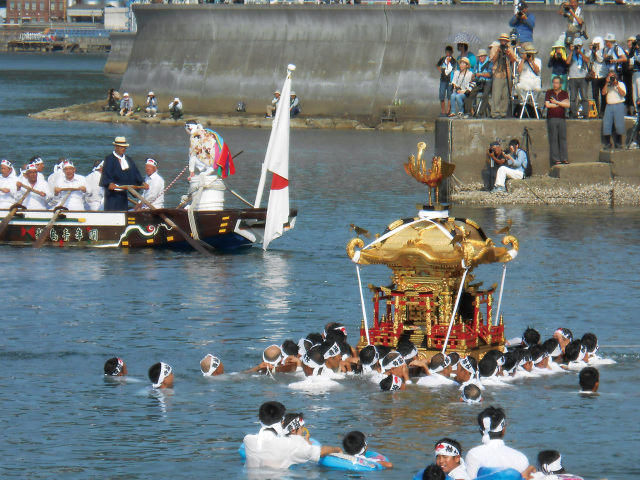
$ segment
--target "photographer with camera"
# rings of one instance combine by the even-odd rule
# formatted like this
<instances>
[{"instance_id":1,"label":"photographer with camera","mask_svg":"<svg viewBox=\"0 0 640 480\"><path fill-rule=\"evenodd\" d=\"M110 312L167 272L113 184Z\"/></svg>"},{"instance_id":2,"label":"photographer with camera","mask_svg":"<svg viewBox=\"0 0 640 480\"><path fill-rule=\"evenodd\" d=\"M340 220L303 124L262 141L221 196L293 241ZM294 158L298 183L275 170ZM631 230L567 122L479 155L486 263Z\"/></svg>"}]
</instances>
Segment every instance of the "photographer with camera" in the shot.
<instances>
[{"instance_id":1,"label":"photographer with camera","mask_svg":"<svg viewBox=\"0 0 640 480\"><path fill-rule=\"evenodd\" d=\"M473 75L470 69L470 60L466 57L461 57L458 62L459 70L455 72L451 81L453 89L451 96L451 106L452 112L449 117L457 116L462 117L464 113L464 102L473 87L471 83Z\"/></svg>"},{"instance_id":2,"label":"photographer with camera","mask_svg":"<svg viewBox=\"0 0 640 480\"><path fill-rule=\"evenodd\" d=\"M589 106L587 92L587 86L586 75L588 71L589 59L583 51L583 43L581 38L577 38L573 40L572 53L570 57L569 79L570 103L570 110L571 118L578 118L578 97L580 97L582 108L582 113L584 118L588 118L588 110Z\"/></svg>"},{"instance_id":3,"label":"photographer with camera","mask_svg":"<svg viewBox=\"0 0 640 480\"><path fill-rule=\"evenodd\" d=\"M591 83L592 91L592 96L595 103L599 118L603 118L606 105L606 99L602 95L602 89L606 81L607 71L608 71L604 61L604 42L602 38L598 36L593 39L590 48L590 54L589 58L590 62L590 69L592 73Z\"/></svg>"},{"instance_id":4,"label":"photographer with camera","mask_svg":"<svg viewBox=\"0 0 640 480\"><path fill-rule=\"evenodd\" d=\"M491 92L492 80L492 70L493 64L488 58L486 49L479 49L477 57L477 62L476 66L473 70L473 81L475 85L465 100L465 111L471 114L473 102L479 92L483 93L482 101L475 116L481 117L485 116L489 102L489 97Z\"/></svg>"},{"instance_id":5,"label":"photographer with camera","mask_svg":"<svg viewBox=\"0 0 640 480\"><path fill-rule=\"evenodd\" d=\"M570 0L562 3L557 13L567 19L567 26L565 32L565 44L570 45L574 39L581 36L588 40L583 13L581 9L578 5L578 0Z\"/></svg>"},{"instance_id":6,"label":"photographer with camera","mask_svg":"<svg viewBox=\"0 0 640 480\"><path fill-rule=\"evenodd\" d=\"M550 161L551 165L569 164L568 157L567 132L565 114L565 110L570 107L569 97L566 91L562 90L562 80L558 77L554 77L552 81L553 88L546 92L545 101L545 106L547 109L547 119L548 137L550 148Z\"/></svg>"},{"instance_id":7,"label":"photographer with camera","mask_svg":"<svg viewBox=\"0 0 640 480\"><path fill-rule=\"evenodd\" d=\"M614 71L619 77L623 73L628 59L624 50L617 44L615 36L613 33L607 33L604 39L605 45L604 58L606 67L610 71Z\"/></svg>"},{"instance_id":8,"label":"photographer with camera","mask_svg":"<svg viewBox=\"0 0 640 480\"><path fill-rule=\"evenodd\" d=\"M627 53L628 63L627 74L628 78L625 78L625 85L627 88L627 105L630 106L631 114L637 113L637 108L633 108L637 103L639 97L640 87L640 35L627 38L628 49Z\"/></svg>"},{"instance_id":9,"label":"photographer with camera","mask_svg":"<svg viewBox=\"0 0 640 480\"><path fill-rule=\"evenodd\" d=\"M563 90L567 90L568 75L569 67L569 56L564 44L560 41L552 46L548 66L551 70L551 79L558 77L561 79ZM551 86L553 87L552 81Z\"/></svg>"},{"instance_id":10,"label":"photographer with camera","mask_svg":"<svg viewBox=\"0 0 640 480\"><path fill-rule=\"evenodd\" d=\"M182 103L178 97L176 97L169 105L169 110L171 117L175 120L181 119L183 115L183 107Z\"/></svg>"},{"instance_id":11,"label":"photographer with camera","mask_svg":"<svg viewBox=\"0 0 640 480\"><path fill-rule=\"evenodd\" d=\"M533 47L533 31L535 27L535 18L534 14L528 12L528 6L525 1L520 1L517 5L517 9L516 13L509 22L509 26L515 29L518 43L524 48Z\"/></svg>"},{"instance_id":12,"label":"photographer with camera","mask_svg":"<svg viewBox=\"0 0 640 480\"><path fill-rule=\"evenodd\" d=\"M490 51L490 59L493 65L492 104L492 118L505 118L507 114L512 78L512 73L511 63L517 61L517 57L513 49L509 44L510 38L505 32L499 36L498 41L491 44Z\"/></svg>"},{"instance_id":13,"label":"photographer with camera","mask_svg":"<svg viewBox=\"0 0 640 480\"><path fill-rule=\"evenodd\" d=\"M604 149L611 149L613 144L617 148L621 148L624 141L624 135L626 130L624 117L625 113L625 101L626 89L624 83L619 81L615 72L611 71L607 75L607 80L601 94L606 97L607 107L605 111L603 122L603 135L606 139ZM614 125L617 135L613 135L613 129ZM621 137L618 143L617 134Z\"/></svg>"},{"instance_id":14,"label":"photographer with camera","mask_svg":"<svg viewBox=\"0 0 640 480\"><path fill-rule=\"evenodd\" d=\"M507 158L499 142L494 140L490 145L486 152L486 167L482 174L485 182L485 186L487 190L492 191L497 176L497 172L499 168L507 163Z\"/></svg>"},{"instance_id":15,"label":"photographer with camera","mask_svg":"<svg viewBox=\"0 0 640 480\"><path fill-rule=\"evenodd\" d=\"M538 53L533 46L522 50L520 58L517 65L517 71L519 76L519 80L515 87L522 103L524 103L528 91L532 91L537 103L537 98L542 89L541 82L541 60L534 55Z\"/></svg>"},{"instance_id":16,"label":"photographer with camera","mask_svg":"<svg viewBox=\"0 0 640 480\"><path fill-rule=\"evenodd\" d=\"M493 192L506 192L505 185L506 179L520 179L524 178L526 168L528 160L526 152L520 148L519 141L516 139L512 139L509 143L509 153L505 154L505 162L498 168Z\"/></svg>"}]
</instances>

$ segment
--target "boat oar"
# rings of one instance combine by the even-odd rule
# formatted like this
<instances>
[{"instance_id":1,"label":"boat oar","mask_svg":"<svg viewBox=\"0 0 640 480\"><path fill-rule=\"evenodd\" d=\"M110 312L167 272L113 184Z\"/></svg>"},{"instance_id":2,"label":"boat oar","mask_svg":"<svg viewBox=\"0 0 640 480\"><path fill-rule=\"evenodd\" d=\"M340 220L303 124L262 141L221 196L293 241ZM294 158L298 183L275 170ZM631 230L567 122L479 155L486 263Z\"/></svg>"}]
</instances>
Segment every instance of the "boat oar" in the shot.
<instances>
[{"instance_id":1,"label":"boat oar","mask_svg":"<svg viewBox=\"0 0 640 480\"><path fill-rule=\"evenodd\" d=\"M64 205L68 199L72 192L73 191L68 191L62 201L59 205L55 207L53 216L33 245L34 248L41 248L44 242L49 235L53 225L64 208Z\"/></svg>"},{"instance_id":2,"label":"boat oar","mask_svg":"<svg viewBox=\"0 0 640 480\"><path fill-rule=\"evenodd\" d=\"M159 215L169 226L177 231L180 236L196 250L206 256L212 256L212 254L199 242L194 239L187 233L179 227L163 213L159 213ZM130 186L126 186L126 189L135 197L147 206L150 210L159 210L145 199Z\"/></svg>"},{"instance_id":3,"label":"boat oar","mask_svg":"<svg viewBox=\"0 0 640 480\"><path fill-rule=\"evenodd\" d=\"M17 203L11 207L9 213L5 217L0 224L0 236L7 227L9 223L16 213L19 208L24 208L22 203L31 192L27 190Z\"/></svg>"}]
</instances>

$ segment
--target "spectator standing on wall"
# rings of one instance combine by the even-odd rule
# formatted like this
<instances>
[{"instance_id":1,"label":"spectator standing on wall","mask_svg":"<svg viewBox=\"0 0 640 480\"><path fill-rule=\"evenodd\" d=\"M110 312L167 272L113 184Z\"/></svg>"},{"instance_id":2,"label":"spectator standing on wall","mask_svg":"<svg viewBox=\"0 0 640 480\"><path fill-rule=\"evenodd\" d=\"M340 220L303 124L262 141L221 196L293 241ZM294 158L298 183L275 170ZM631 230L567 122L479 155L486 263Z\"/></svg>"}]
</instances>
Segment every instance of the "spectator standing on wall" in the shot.
<instances>
[{"instance_id":1,"label":"spectator standing on wall","mask_svg":"<svg viewBox=\"0 0 640 480\"><path fill-rule=\"evenodd\" d=\"M568 155L567 134L565 114L565 109L570 107L569 97L566 91L562 90L562 80L558 77L554 77L552 81L553 88L546 92L545 101L545 106L547 109L547 117L548 137L550 148L550 161L552 165L569 164Z\"/></svg>"},{"instance_id":2,"label":"spectator standing on wall","mask_svg":"<svg viewBox=\"0 0 640 480\"><path fill-rule=\"evenodd\" d=\"M634 64L634 50L637 50L637 46L636 37L632 36L627 39L627 48L625 51L628 61L624 64L623 73L623 81L625 85L627 93L626 94L626 99L625 103L627 107L627 115L635 115L634 99L634 84L633 80Z\"/></svg>"},{"instance_id":3,"label":"spectator standing on wall","mask_svg":"<svg viewBox=\"0 0 640 480\"><path fill-rule=\"evenodd\" d=\"M625 126L624 116L625 110L625 99L626 89L624 83L619 80L615 72L608 72L607 81L602 91L603 96L606 96L607 106L603 120L603 134L606 138L605 149L611 149L613 144L616 148L620 148L624 142ZM616 133L622 138L618 143L617 135L613 135L613 130L614 124Z\"/></svg>"},{"instance_id":4,"label":"spectator standing on wall","mask_svg":"<svg viewBox=\"0 0 640 480\"><path fill-rule=\"evenodd\" d=\"M489 104L489 97L491 93L492 81L492 69L493 65L489 58L485 49L479 49L477 57L477 63L473 72L475 85L465 100L465 110L471 114L473 102L479 92L483 94L481 105L476 113L478 117L486 116L487 108Z\"/></svg>"},{"instance_id":5,"label":"spectator standing on wall","mask_svg":"<svg viewBox=\"0 0 640 480\"><path fill-rule=\"evenodd\" d=\"M633 95L633 99L636 106L639 98L640 100L640 35L637 35L634 42L633 42L631 51L629 53L629 59L632 69Z\"/></svg>"},{"instance_id":6,"label":"spectator standing on wall","mask_svg":"<svg viewBox=\"0 0 640 480\"><path fill-rule=\"evenodd\" d=\"M517 37L519 43L524 49L533 47L533 31L535 27L535 18L534 14L528 12L528 6L525 1L520 1L518 5L516 13L509 22L509 26L515 29Z\"/></svg>"},{"instance_id":7,"label":"spectator standing on wall","mask_svg":"<svg viewBox=\"0 0 640 480\"><path fill-rule=\"evenodd\" d=\"M585 118L588 118L588 109L587 82L585 78L588 70L589 59L585 54L582 47L583 42L581 38L576 38L573 42L571 55L569 61L570 66L569 71L570 102L571 106L570 110L571 118L578 118L578 97L580 97L582 106L582 113Z\"/></svg>"},{"instance_id":8,"label":"spectator standing on wall","mask_svg":"<svg viewBox=\"0 0 640 480\"><path fill-rule=\"evenodd\" d=\"M625 63L628 61L625 51L617 44L615 35L611 33L607 33L604 38L605 46L605 53L604 57L606 66L608 71L614 71L618 77L622 75Z\"/></svg>"},{"instance_id":9,"label":"spectator standing on wall","mask_svg":"<svg viewBox=\"0 0 640 480\"><path fill-rule=\"evenodd\" d=\"M588 39L584 17L581 7L578 6L578 0L571 0L562 3L557 13L563 16L567 19L567 24L565 32L565 44L568 45L572 44L573 40L581 36Z\"/></svg>"},{"instance_id":10,"label":"spectator standing on wall","mask_svg":"<svg viewBox=\"0 0 640 480\"><path fill-rule=\"evenodd\" d=\"M457 64L456 60L452 58L453 52L453 47L449 45L445 49L445 56L440 59L437 63L436 66L440 73L439 99L441 104L441 116L447 116L450 112L450 102L452 90L451 81L451 74L456 68Z\"/></svg>"},{"instance_id":11,"label":"spectator standing on wall","mask_svg":"<svg viewBox=\"0 0 640 480\"><path fill-rule=\"evenodd\" d=\"M562 42L558 42L552 46L548 67L551 69L551 78L560 77L562 84L562 89L567 90L567 83L569 67L569 60L566 48Z\"/></svg>"},{"instance_id":12,"label":"spectator standing on wall","mask_svg":"<svg viewBox=\"0 0 640 480\"><path fill-rule=\"evenodd\" d=\"M518 94L523 104L528 91L533 91L535 101L542 89L541 80L541 60L534 55L538 53L532 45L521 51L522 58L519 59L517 66L517 71L519 75L519 81L515 87Z\"/></svg>"},{"instance_id":13,"label":"spectator standing on wall","mask_svg":"<svg viewBox=\"0 0 640 480\"><path fill-rule=\"evenodd\" d=\"M512 74L511 69L511 63L518 60L513 49L509 44L510 38L505 32L499 36L498 41L491 44L490 53L490 58L493 65L492 105L492 118L506 118L510 92L510 83Z\"/></svg>"},{"instance_id":14,"label":"spectator standing on wall","mask_svg":"<svg viewBox=\"0 0 640 480\"><path fill-rule=\"evenodd\" d=\"M593 99L595 103L599 118L603 118L606 105L606 100L604 96L602 96L602 90L606 82L607 70L604 59L604 42L602 38L598 36L593 39L590 49L590 68L592 69L594 76L591 81Z\"/></svg>"}]
</instances>

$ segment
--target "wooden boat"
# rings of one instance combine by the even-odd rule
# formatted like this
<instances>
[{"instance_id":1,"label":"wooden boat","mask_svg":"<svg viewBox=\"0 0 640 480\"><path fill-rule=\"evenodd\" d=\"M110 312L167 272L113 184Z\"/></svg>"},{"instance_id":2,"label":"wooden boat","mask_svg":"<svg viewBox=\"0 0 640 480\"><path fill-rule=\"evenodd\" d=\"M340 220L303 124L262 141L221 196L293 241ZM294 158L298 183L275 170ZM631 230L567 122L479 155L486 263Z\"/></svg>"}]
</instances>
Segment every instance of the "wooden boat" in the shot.
<instances>
[{"instance_id":1,"label":"wooden boat","mask_svg":"<svg viewBox=\"0 0 640 480\"><path fill-rule=\"evenodd\" d=\"M235 209L224 209L222 190L226 188L223 181L214 175L197 177L195 182L200 185L198 194L194 195L192 204L184 208L172 208L155 209L129 187L121 186L151 208L134 211L72 211L57 208L53 210L26 210L20 205L14 205L11 210L0 210L0 244L27 246L55 245L59 246L140 248L145 247L174 248L194 248L206 254L209 247L220 249L235 249L261 243L265 250L270 242L294 227L298 210L289 208L288 172L290 119L288 109L277 109L254 205L241 198L250 207ZM289 64L281 96L283 104L290 102L291 76L296 67ZM273 175L267 208L259 208L268 172Z\"/></svg>"},{"instance_id":2,"label":"wooden boat","mask_svg":"<svg viewBox=\"0 0 640 480\"><path fill-rule=\"evenodd\" d=\"M358 278L360 265L386 264L392 271L392 286L368 285L373 297L373 321L371 325L367 322L365 305L363 299L363 316L358 349L370 344L395 348L403 337L411 340L423 357L429 358L439 352L457 352L461 355L472 355L479 359L486 351L497 348L504 350L504 325L498 309L494 311L494 295L497 285L481 290L482 282L473 284L474 276L471 272L479 265L495 263L505 264L515 258L519 248L517 239L509 234L507 227L503 231L502 247L497 246L473 220L451 217L447 206L438 203L437 194L441 181L453 173L454 166L435 158L429 170L421 156L426 145L418 143L418 158L411 156L405 167L409 174L435 191L435 205L431 201L431 191L429 205L420 205L417 217L393 221L384 233L366 246L360 237L353 238L347 245L347 254L358 267Z\"/></svg>"},{"instance_id":3,"label":"wooden boat","mask_svg":"<svg viewBox=\"0 0 640 480\"><path fill-rule=\"evenodd\" d=\"M149 247L172 248L180 249L189 247L185 239L161 218L159 214L164 214L174 222L179 228L213 248L222 249L232 249L244 247L263 242L264 231L267 212L267 208L249 208L214 211L194 211L197 235L191 229L186 209L166 209L119 212L65 211L58 216L43 245L86 247L115 247L132 248ZM52 210L30 211L22 210L15 214L5 230L0 235L0 244L24 246L32 246L55 214ZM297 213L296 209L290 209L289 220L283 228L287 231L294 227ZM10 212L0 209L0 218L5 216Z\"/></svg>"}]
</instances>

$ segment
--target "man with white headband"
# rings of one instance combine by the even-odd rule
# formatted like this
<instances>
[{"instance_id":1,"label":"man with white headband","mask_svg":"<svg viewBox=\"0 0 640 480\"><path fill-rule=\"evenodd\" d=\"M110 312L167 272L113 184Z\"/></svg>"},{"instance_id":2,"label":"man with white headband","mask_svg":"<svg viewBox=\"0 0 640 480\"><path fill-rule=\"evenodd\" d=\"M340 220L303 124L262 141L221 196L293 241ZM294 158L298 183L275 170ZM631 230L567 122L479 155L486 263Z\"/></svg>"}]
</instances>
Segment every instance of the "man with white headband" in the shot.
<instances>
[{"instance_id":1,"label":"man with white headband","mask_svg":"<svg viewBox=\"0 0 640 480\"><path fill-rule=\"evenodd\" d=\"M104 369L104 376L127 376L127 368L125 363L120 357L114 357L109 359L105 362Z\"/></svg>"},{"instance_id":2,"label":"man with white headband","mask_svg":"<svg viewBox=\"0 0 640 480\"><path fill-rule=\"evenodd\" d=\"M85 204L85 195L87 191L86 181L84 176L75 174L75 165L70 161L63 163L63 175L57 179L54 189L55 200L57 204L60 204L68 194L68 197L63 206L71 210L84 210Z\"/></svg>"},{"instance_id":3,"label":"man with white headband","mask_svg":"<svg viewBox=\"0 0 640 480\"><path fill-rule=\"evenodd\" d=\"M16 182L17 190L17 196L20 197L24 194L26 190L25 186L33 190L22 203L28 210L46 210L50 201L52 200L53 196L48 184L46 181L37 177L37 168L35 164L29 164L24 174L25 178L24 183L20 181Z\"/></svg>"},{"instance_id":4,"label":"man with white headband","mask_svg":"<svg viewBox=\"0 0 640 480\"><path fill-rule=\"evenodd\" d=\"M435 444L435 450L436 464L441 467L445 474L453 480L471 480L465 466L464 461L461 457L462 453L462 449L460 443L455 440L447 438L443 438Z\"/></svg>"},{"instance_id":5,"label":"man with white headband","mask_svg":"<svg viewBox=\"0 0 640 480\"><path fill-rule=\"evenodd\" d=\"M104 161L98 160L95 162L91 173L85 177L85 179L87 186L87 193L85 197L87 210L96 211L104 210L104 188L99 185L100 180L104 163Z\"/></svg>"},{"instance_id":6,"label":"man with white headband","mask_svg":"<svg viewBox=\"0 0 640 480\"><path fill-rule=\"evenodd\" d=\"M411 363L412 366L420 366L427 375L418 379L417 383L415 384L428 387L449 386L455 386L459 385L456 381L450 378L452 369L450 357L442 353L438 353L433 356L430 363L425 360L417 360Z\"/></svg>"},{"instance_id":7,"label":"man with white headband","mask_svg":"<svg viewBox=\"0 0 640 480\"><path fill-rule=\"evenodd\" d=\"M260 469L262 474L267 469L288 469L291 465L309 462L318 462L320 458L333 453L342 453L342 448L336 447L311 445L308 440L299 435L283 435L283 422L286 411L285 406L278 402L272 401L261 404L259 412L260 430L257 434L245 435L243 442L245 448L247 469Z\"/></svg>"},{"instance_id":8,"label":"man with white headband","mask_svg":"<svg viewBox=\"0 0 640 480\"><path fill-rule=\"evenodd\" d=\"M564 353L566 347L573 339L572 333L569 329L560 327L554 332L553 337L558 341L563 353Z\"/></svg>"},{"instance_id":9,"label":"man with white headband","mask_svg":"<svg viewBox=\"0 0 640 480\"><path fill-rule=\"evenodd\" d=\"M392 351L383 358L381 362L381 373L386 374L390 374L395 375L401 378L404 383L410 383L409 379L408 368L404 359L398 352Z\"/></svg>"},{"instance_id":10,"label":"man with white headband","mask_svg":"<svg viewBox=\"0 0 640 480\"><path fill-rule=\"evenodd\" d=\"M146 177L144 181L146 188L143 192L142 197L157 208L164 208L164 194L165 184L164 180L157 172L158 168L158 164L156 160L152 158L147 158L145 164L145 169ZM141 201L138 208L147 208Z\"/></svg>"},{"instance_id":11,"label":"man with white headband","mask_svg":"<svg viewBox=\"0 0 640 480\"><path fill-rule=\"evenodd\" d=\"M302 358L302 369L306 376L316 376L324 374L325 368L324 369L325 361L323 351L321 345L317 345L308 350ZM330 374L331 370L326 369Z\"/></svg>"},{"instance_id":12,"label":"man with white headband","mask_svg":"<svg viewBox=\"0 0 640 480\"><path fill-rule=\"evenodd\" d=\"M467 472L471 478L476 478L481 467L505 469L512 468L519 472L526 480L530 480L532 472L535 471L535 467L530 465L525 455L520 452L505 445L503 438L505 433L506 419L504 410L491 406L481 412L477 418L482 436L483 445L474 448L469 451L465 459Z\"/></svg>"},{"instance_id":13,"label":"man with white headband","mask_svg":"<svg viewBox=\"0 0 640 480\"><path fill-rule=\"evenodd\" d=\"M562 458L559 452L555 450L544 450L539 453L537 458L540 470L540 471L535 474L533 478L537 480L557 480L559 475L564 475L567 477L574 477L574 475L567 475L562 463ZM574 478L580 478L579 476Z\"/></svg>"},{"instance_id":14,"label":"man with white headband","mask_svg":"<svg viewBox=\"0 0 640 480\"><path fill-rule=\"evenodd\" d=\"M200 362L200 366L203 376L216 376L224 373L224 366L221 360L217 357L211 354L207 354Z\"/></svg>"},{"instance_id":15,"label":"man with white headband","mask_svg":"<svg viewBox=\"0 0 640 480\"><path fill-rule=\"evenodd\" d=\"M460 401L469 404L477 404L482 402L482 398L481 389L475 384L471 383L464 386L461 393Z\"/></svg>"},{"instance_id":16,"label":"man with white headband","mask_svg":"<svg viewBox=\"0 0 640 480\"><path fill-rule=\"evenodd\" d=\"M359 359L362 366L362 374L369 374L373 372L381 373L380 358L377 348L373 345L368 345L359 352Z\"/></svg>"},{"instance_id":17,"label":"man with white headband","mask_svg":"<svg viewBox=\"0 0 640 480\"><path fill-rule=\"evenodd\" d=\"M282 363L285 358L280 346L276 345L271 345L264 350L262 356L262 361L256 366L245 372L246 373L250 373L255 372L272 374L273 372L284 373L295 372L298 366L296 362L290 362L289 364L283 365Z\"/></svg>"},{"instance_id":18,"label":"man with white headband","mask_svg":"<svg viewBox=\"0 0 640 480\"><path fill-rule=\"evenodd\" d=\"M485 388L480 381L476 359L470 355L459 360L455 376L455 380L460 384L460 390L463 390L465 386L472 384L481 389Z\"/></svg>"},{"instance_id":19,"label":"man with white headband","mask_svg":"<svg viewBox=\"0 0 640 480\"><path fill-rule=\"evenodd\" d=\"M9 209L16 201L15 195L17 190L16 185L17 180L13 168L12 164L9 160L3 159L0 162L0 170L1 174L0 181L0 209Z\"/></svg>"},{"instance_id":20,"label":"man with white headband","mask_svg":"<svg viewBox=\"0 0 640 480\"><path fill-rule=\"evenodd\" d=\"M382 380L378 383L382 391L390 391L392 392L400 390L406 390L405 384L401 378L395 375L391 374L392 375L388 375Z\"/></svg>"},{"instance_id":21,"label":"man with white headband","mask_svg":"<svg viewBox=\"0 0 640 480\"><path fill-rule=\"evenodd\" d=\"M158 362L150 367L148 372L148 376L152 384L153 388L158 389L168 389L173 387L174 373L173 375L172 369L169 365L162 362Z\"/></svg>"}]
</instances>

